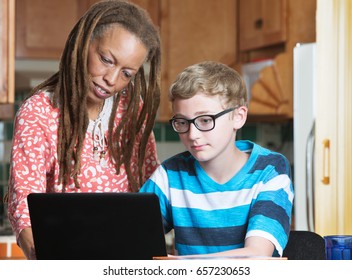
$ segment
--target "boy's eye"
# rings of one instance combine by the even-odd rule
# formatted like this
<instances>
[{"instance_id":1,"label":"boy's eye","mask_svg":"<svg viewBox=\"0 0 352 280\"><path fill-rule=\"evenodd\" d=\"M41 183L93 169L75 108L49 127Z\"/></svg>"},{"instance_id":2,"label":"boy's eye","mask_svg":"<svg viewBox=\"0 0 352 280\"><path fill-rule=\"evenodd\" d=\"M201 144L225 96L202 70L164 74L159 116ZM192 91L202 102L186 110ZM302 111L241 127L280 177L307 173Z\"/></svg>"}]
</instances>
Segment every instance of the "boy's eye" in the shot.
<instances>
[{"instance_id":1,"label":"boy's eye","mask_svg":"<svg viewBox=\"0 0 352 280\"><path fill-rule=\"evenodd\" d=\"M211 117L204 116L204 117L199 118L198 121L199 123L203 124L207 124L212 122L213 121Z\"/></svg>"},{"instance_id":2,"label":"boy's eye","mask_svg":"<svg viewBox=\"0 0 352 280\"><path fill-rule=\"evenodd\" d=\"M188 124L188 122L184 120L180 120L182 119L175 121L175 124L179 126L184 126Z\"/></svg>"}]
</instances>

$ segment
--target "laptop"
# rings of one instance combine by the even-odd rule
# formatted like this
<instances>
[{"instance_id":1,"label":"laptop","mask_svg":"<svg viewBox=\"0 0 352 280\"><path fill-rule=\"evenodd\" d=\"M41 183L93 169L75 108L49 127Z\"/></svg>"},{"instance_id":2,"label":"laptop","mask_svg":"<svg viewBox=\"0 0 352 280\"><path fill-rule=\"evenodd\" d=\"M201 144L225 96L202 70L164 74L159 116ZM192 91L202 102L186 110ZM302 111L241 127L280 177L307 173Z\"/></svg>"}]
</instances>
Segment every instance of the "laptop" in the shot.
<instances>
[{"instance_id":1,"label":"laptop","mask_svg":"<svg viewBox=\"0 0 352 280\"><path fill-rule=\"evenodd\" d=\"M36 256L40 260L147 260L160 256L167 256L166 246L158 197L151 193L33 193L28 196L28 203L33 234Z\"/></svg>"}]
</instances>

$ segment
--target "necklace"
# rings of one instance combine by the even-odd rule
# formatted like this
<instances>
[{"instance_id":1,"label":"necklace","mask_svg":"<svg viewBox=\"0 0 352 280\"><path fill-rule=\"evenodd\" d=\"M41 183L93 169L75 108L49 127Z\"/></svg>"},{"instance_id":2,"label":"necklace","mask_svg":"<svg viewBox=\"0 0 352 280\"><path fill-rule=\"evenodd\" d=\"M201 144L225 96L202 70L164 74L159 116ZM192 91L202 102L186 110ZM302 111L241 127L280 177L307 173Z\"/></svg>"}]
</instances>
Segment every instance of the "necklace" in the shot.
<instances>
[{"instance_id":1,"label":"necklace","mask_svg":"<svg viewBox=\"0 0 352 280\"><path fill-rule=\"evenodd\" d=\"M103 105L96 120L92 122L94 122L93 133L92 132L93 138L93 159L99 162L100 166L103 167L107 167L106 152L107 148L105 136L105 131L104 126L102 122L103 113L102 115L104 105Z\"/></svg>"},{"instance_id":2,"label":"necklace","mask_svg":"<svg viewBox=\"0 0 352 280\"><path fill-rule=\"evenodd\" d=\"M93 150L93 156L94 160L99 161L99 164L103 167L107 167L107 162L105 158L106 154L106 151L102 150L103 151L99 151L98 147L94 147Z\"/></svg>"}]
</instances>

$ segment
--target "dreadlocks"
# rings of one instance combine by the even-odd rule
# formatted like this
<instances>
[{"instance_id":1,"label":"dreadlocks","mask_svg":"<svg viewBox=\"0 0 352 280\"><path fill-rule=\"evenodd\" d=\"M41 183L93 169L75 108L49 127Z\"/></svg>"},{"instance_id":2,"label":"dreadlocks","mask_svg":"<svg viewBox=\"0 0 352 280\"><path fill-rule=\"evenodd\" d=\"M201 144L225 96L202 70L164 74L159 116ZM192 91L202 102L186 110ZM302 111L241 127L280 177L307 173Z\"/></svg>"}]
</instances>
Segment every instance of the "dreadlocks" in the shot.
<instances>
[{"instance_id":1,"label":"dreadlocks","mask_svg":"<svg viewBox=\"0 0 352 280\"><path fill-rule=\"evenodd\" d=\"M98 38L112 25L117 24L138 37L148 50L147 60L150 64L149 80L147 84L143 67L139 69L134 79L134 85L130 83L127 90L128 94L128 109L118 126L114 131L114 122L118 105L120 100L120 93L115 96L112 112L109 122L108 148L118 174L122 163L125 167L131 191L137 192L144 180L144 169L143 165L147 143L153 128L156 115L160 100L160 59L161 55L159 34L148 15L144 10L135 5L123 0L109 0L95 3L76 24L69 35L62 55L58 72L32 90L30 96L41 90L50 90L54 92L53 99L54 106L59 108L60 112L58 132L58 159L60 168L59 181L63 186L63 193L71 178L73 178L75 187L79 189L79 183L77 177L80 172L83 144L89 121L86 105L88 86L88 78L87 61L89 46L93 39ZM138 158L138 177L134 176L131 164L132 155ZM137 154L133 152L135 140L138 140L139 145ZM142 133L141 139L137 139L138 133ZM142 98L143 104L140 111L140 102Z\"/></svg>"}]
</instances>

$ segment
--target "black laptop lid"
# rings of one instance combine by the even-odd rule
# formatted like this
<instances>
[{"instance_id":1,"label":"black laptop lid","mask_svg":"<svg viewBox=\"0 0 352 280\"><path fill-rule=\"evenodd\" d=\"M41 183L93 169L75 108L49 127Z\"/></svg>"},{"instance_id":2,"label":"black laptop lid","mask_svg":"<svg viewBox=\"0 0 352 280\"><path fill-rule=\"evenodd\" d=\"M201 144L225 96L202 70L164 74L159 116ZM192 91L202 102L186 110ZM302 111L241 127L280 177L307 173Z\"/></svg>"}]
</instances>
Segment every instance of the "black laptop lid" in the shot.
<instances>
[{"instance_id":1,"label":"black laptop lid","mask_svg":"<svg viewBox=\"0 0 352 280\"><path fill-rule=\"evenodd\" d=\"M166 246L158 197L154 194L148 193L41 193L37 194L33 193L28 196L28 201L34 241L37 259L58 260L118 260L151 259L156 256L167 256Z\"/></svg>"}]
</instances>

